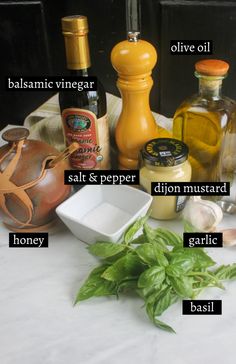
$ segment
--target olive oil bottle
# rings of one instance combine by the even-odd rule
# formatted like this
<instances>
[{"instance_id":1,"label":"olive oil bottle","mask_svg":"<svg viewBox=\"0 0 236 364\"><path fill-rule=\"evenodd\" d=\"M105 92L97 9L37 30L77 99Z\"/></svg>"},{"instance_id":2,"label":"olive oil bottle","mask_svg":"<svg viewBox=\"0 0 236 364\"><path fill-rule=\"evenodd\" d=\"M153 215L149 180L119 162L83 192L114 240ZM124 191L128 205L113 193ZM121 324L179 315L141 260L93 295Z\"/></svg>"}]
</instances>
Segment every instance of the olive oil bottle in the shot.
<instances>
[{"instance_id":1,"label":"olive oil bottle","mask_svg":"<svg viewBox=\"0 0 236 364\"><path fill-rule=\"evenodd\" d=\"M236 109L231 117L226 129L225 135L223 139L221 151L221 181L230 182L230 192L229 196L223 196L220 202L220 205L225 212L232 214L236 214Z\"/></svg>"},{"instance_id":2,"label":"olive oil bottle","mask_svg":"<svg viewBox=\"0 0 236 364\"><path fill-rule=\"evenodd\" d=\"M189 158L192 168L192 181L198 182L217 181L221 181L221 160L220 155L223 137L235 106L235 102L227 97L221 96L221 88L223 79L226 77L229 66L226 62L219 60L213 60L209 59L200 61L195 64L195 75L199 80L199 93L185 100L175 112L173 126L173 136L178 139L183 141L189 146Z\"/></svg>"}]
</instances>

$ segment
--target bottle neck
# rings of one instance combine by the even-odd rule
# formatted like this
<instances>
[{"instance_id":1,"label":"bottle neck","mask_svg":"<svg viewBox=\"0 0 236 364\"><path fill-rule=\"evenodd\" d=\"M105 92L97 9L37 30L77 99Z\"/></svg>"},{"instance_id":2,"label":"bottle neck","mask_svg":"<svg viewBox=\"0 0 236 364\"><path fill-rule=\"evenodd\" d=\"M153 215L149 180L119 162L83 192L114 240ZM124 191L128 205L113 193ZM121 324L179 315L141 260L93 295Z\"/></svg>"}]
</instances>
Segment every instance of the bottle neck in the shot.
<instances>
[{"instance_id":1,"label":"bottle neck","mask_svg":"<svg viewBox=\"0 0 236 364\"><path fill-rule=\"evenodd\" d=\"M69 70L71 76L88 77L90 74L90 68L87 68L83 69L77 69L79 70L73 69L74 70L70 69Z\"/></svg>"},{"instance_id":2,"label":"bottle neck","mask_svg":"<svg viewBox=\"0 0 236 364\"><path fill-rule=\"evenodd\" d=\"M199 95L204 98L207 99L220 99L221 97L221 91L223 79L225 77L219 76L207 76L198 74L195 72L196 77L199 79Z\"/></svg>"}]
</instances>

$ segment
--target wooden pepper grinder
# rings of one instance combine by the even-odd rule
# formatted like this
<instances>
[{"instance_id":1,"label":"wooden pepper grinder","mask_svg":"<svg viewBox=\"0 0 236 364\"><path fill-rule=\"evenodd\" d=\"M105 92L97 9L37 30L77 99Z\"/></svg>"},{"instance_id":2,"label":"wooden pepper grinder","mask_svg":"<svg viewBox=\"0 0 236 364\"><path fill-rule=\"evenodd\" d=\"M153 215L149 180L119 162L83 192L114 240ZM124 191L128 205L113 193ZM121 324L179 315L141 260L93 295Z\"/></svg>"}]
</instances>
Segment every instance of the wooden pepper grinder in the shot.
<instances>
[{"instance_id":1,"label":"wooden pepper grinder","mask_svg":"<svg viewBox=\"0 0 236 364\"><path fill-rule=\"evenodd\" d=\"M119 151L118 160L120 169L134 169L138 168L138 161L139 153L145 143L150 140L159 136L158 127L151 112L149 102L149 96L153 83L151 73L157 61L157 53L155 49L149 42L138 39L139 33L139 3L135 0L127 0L126 5L126 15L128 39L117 44L113 49L111 53L111 61L114 68L118 74L117 86L121 94L123 104L121 113L117 123L115 133L116 143Z\"/></svg>"}]
</instances>

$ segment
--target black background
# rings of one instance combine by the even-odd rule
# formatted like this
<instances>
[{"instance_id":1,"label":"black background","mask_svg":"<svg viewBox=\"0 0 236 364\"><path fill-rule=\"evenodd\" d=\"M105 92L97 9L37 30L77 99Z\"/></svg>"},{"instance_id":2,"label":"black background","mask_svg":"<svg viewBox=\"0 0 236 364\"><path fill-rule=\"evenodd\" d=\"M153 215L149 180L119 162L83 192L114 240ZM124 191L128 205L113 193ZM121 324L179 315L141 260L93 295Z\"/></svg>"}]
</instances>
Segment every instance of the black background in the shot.
<instances>
[{"instance_id":1,"label":"black background","mask_svg":"<svg viewBox=\"0 0 236 364\"><path fill-rule=\"evenodd\" d=\"M33 110L52 95L50 92L11 92L4 89L6 75L26 76L63 75L65 71L65 61L63 37L62 38L60 19L66 15L79 14L88 15L90 32L89 37L91 53L94 71L104 84L106 91L119 95L116 85L116 74L110 63L110 53L113 46L118 42L126 38L125 12L125 0L74 0L10 1L0 1L0 47L1 51L0 64L0 128L9 123L22 124L26 116ZM141 0L142 8L142 38L149 41L157 48L159 55L158 63L153 72L155 83L151 93L151 109L171 117L182 100L197 91L197 81L193 75L194 63L201 58L219 58L230 62L230 69L229 76L224 82L224 94L236 100L236 1L173 1ZM214 51L213 56L174 56L170 54L169 48L171 39L206 39L213 40Z\"/></svg>"}]
</instances>

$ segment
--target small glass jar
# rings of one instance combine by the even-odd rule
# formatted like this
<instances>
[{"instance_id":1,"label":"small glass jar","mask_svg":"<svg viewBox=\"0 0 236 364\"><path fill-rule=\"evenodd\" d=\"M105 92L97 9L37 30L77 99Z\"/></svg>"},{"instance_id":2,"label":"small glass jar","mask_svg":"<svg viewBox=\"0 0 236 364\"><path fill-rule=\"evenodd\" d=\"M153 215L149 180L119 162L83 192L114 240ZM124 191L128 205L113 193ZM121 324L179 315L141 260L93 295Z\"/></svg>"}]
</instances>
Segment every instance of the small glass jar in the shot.
<instances>
[{"instance_id":1,"label":"small glass jar","mask_svg":"<svg viewBox=\"0 0 236 364\"><path fill-rule=\"evenodd\" d=\"M158 138L147 142L141 152L140 184L144 190L151 194L151 182L189 182L191 179L191 166L188 160L188 148L186 144L178 140L170 138ZM167 220L176 218L183 209L186 201L186 196L154 196L151 208L151 217L162 220Z\"/></svg>"}]
</instances>

